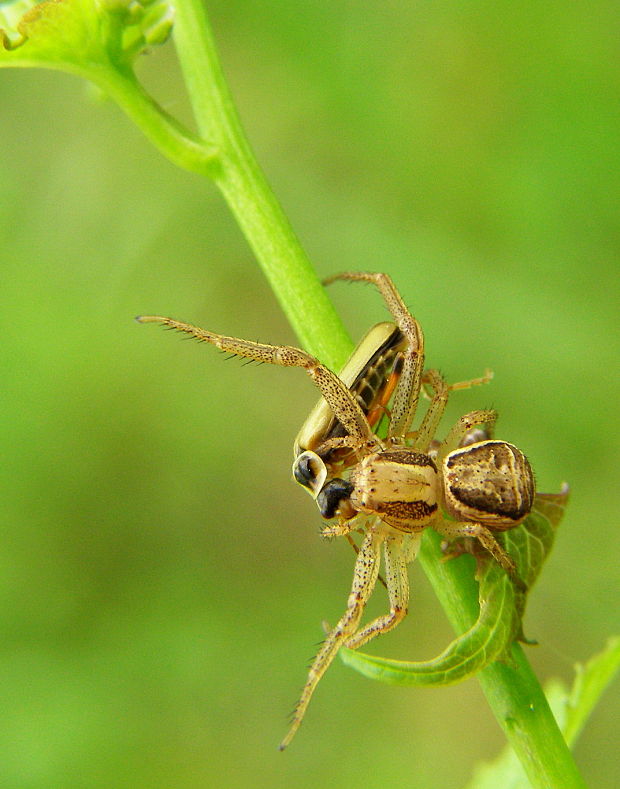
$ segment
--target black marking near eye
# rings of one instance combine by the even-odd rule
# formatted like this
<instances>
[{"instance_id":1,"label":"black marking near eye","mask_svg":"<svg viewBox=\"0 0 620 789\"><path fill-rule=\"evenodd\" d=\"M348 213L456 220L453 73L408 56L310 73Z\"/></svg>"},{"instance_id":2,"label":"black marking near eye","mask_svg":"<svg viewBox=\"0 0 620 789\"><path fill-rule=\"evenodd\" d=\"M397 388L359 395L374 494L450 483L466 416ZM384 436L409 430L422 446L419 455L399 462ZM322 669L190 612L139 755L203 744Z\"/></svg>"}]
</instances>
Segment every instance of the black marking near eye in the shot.
<instances>
[{"instance_id":1,"label":"black marking near eye","mask_svg":"<svg viewBox=\"0 0 620 789\"><path fill-rule=\"evenodd\" d=\"M326 519L330 519L334 517L342 499L349 498L354 486L350 482L338 478L334 478L325 485L317 497L317 501L322 517Z\"/></svg>"}]
</instances>

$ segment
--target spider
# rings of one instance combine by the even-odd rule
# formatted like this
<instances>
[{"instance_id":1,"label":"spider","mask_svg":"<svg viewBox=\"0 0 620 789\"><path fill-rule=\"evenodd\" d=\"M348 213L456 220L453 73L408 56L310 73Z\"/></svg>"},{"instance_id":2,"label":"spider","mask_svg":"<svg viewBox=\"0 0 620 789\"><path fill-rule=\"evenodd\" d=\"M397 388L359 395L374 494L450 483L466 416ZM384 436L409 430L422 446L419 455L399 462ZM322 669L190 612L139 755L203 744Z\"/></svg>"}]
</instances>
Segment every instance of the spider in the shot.
<instances>
[{"instance_id":1,"label":"spider","mask_svg":"<svg viewBox=\"0 0 620 789\"><path fill-rule=\"evenodd\" d=\"M498 413L492 410L476 410L461 416L442 442L434 438L451 390L466 388L489 380L490 375L449 386L437 370L424 370L424 336L420 325L408 310L388 274L347 271L327 279L325 285L340 279L374 283L395 321L376 325L362 340L338 377L306 351L290 346L276 346L225 336L163 316L141 316L137 321L161 323L229 353L257 361L305 369L323 396L295 439L293 477L314 497L323 518L330 522L321 530L324 537L345 536L352 542L351 531L361 531L364 535L357 554L352 585L344 614L327 635L310 668L289 729L279 748L286 748L298 730L317 685L342 645L354 650L397 626L407 614L409 591L407 565L417 554L423 530L430 526L451 540L462 537L475 538L521 588L515 565L493 534L518 526L530 512L535 492L532 470L524 454L514 445L491 438ZM379 576L381 550L390 611L360 628L362 614ZM411 430L421 392L429 398L429 406L416 430ZM381 438L374 429L387 415L387 434Z\"/></svg>"}]
</instances>

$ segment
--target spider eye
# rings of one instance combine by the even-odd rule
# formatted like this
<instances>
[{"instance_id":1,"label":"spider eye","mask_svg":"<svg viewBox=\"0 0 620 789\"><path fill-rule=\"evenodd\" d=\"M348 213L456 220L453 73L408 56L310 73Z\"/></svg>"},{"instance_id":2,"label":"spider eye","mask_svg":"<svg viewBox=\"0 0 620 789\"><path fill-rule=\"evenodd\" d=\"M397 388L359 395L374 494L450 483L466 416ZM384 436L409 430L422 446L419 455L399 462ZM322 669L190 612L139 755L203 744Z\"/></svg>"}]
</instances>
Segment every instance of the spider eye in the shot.
<instances>
[{"instance_id":1,"label":"spider eye","mask_svg":"<svg viewBox=\"0 0 620 789\"><path fill-rule=\"evenodd\" d=\"M317 454L308 450L298 456L293 463L293 475L296 481L310 493L315 499L324 485L327 475L327 470L324 462Z\"/></svg>"},{"instance_id":2,"label":"spider eye","mask_svg":"<svg viewBox=\"0 0 620 789\"><path fill-rule=\"evenodd\" d=\"M348 481L338 478L334 478L324 485L317 497L317 504L323 518L330 519L334 517L339 507L342 500L349 498L354 486Z\"/></svg>"}]
</instances>

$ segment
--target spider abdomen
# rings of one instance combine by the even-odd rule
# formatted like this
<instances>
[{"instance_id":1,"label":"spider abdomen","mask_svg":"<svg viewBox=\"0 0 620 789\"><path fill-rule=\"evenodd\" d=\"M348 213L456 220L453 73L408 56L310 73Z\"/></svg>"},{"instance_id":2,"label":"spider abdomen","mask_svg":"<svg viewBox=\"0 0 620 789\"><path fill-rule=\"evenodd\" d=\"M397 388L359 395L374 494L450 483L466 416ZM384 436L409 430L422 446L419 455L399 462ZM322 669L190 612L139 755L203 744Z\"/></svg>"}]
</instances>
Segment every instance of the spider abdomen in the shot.
<instances>
[{"instance_id":1,"label":"spider abdomen","mask_svg":"<svg viewBox=\"0 0 620 789\"><path fill-rule=\"evenodd\" d=\"M453 451L444 459L443 468L445 507L449 514L458 520L476 521L497 530L509 529L521 522L530 513L535 492L533 473L527 458L517 447L506 442L494 440L486 440Z\"/></svg>"}]
</instances>

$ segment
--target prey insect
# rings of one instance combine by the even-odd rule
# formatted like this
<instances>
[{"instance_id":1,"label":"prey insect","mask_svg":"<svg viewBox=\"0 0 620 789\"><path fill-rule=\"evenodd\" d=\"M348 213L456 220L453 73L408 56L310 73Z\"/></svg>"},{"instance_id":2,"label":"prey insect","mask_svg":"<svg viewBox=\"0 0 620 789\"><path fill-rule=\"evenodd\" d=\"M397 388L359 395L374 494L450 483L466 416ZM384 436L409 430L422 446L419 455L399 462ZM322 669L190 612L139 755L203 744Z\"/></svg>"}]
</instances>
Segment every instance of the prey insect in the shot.
<instances>
[{"instance_id":1,"label":"prey insect","mask_svg":"<svg viewBox=\"0 0 620 789\"><path fill-rule=\"evenodd\" d=\"M470 411L459 419L442 442L434 438L451 391L486 382L490 375L449 386L437 370L424 370L424 337L419 323L409 312L388 274L345 272L325 281L352 280L374 283L395 321L374 326L358 346L338 376L305 351L291 346L275 346L228 337L163 316L142 316L138 321L160 323L239 356L272 364L303 368L323 395L297 436L294 449L293 477L314 497L323 518L330 522L321 530L324 537L346 536L357 530L364 535L356 559L353 581L345 612L327 636L311 666L288 732L279 747L284 750L298 730L316 686L342 645L354 649L397 626L407 613L409 594L407 563L415 558L424 528L431 526L449 539L474 538L521 587L514 562L493 534L518 526L530 512L534 496L534 479L528 461L518 447L492 437L497 414L491 410ZM389 601L389 612L360 627L363 611L379 576L381 552ZM427 394L430 403L416 430L411 430L421 393ZM385 415L388 425L381 437L375 429Z\"/></svg>"}]
</instances>

